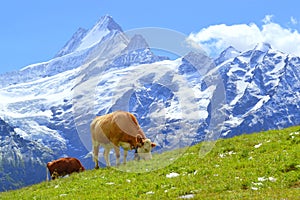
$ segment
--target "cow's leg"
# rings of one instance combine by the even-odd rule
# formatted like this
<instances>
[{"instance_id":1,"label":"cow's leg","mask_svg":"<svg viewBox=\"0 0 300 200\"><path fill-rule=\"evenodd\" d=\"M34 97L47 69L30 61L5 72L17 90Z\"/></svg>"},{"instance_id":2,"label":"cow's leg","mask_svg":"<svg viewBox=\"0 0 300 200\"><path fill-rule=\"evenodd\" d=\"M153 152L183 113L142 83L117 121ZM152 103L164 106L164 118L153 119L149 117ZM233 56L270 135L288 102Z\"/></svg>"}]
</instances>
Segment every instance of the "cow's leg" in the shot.
<instances>
[{"instance_id":1,"label":"cow's leg","mask_svg":"<svg viewBox=\"0 0 300 200\"><path fill-rule=\"evenodd\" d=\"M123 163L126 164L128 151L129 149L130 151L131 147L130 143L124 142L120 142L120 147L121 145L124 151L124 158Z\"/></svg>"},{"instance_id":2,"label":"cow's leg","mask_svg":"<svg viewBox=\"0 0 300 200\"><path fill-rule=\"evenodd\" d=\"M125 166L127 157L128 151L126 150L124 150L124 156L123 163Z\"/></svg>"},{"instance_id":3,"label":"cow's leg","mask_svg":"<svg viewBox=\"0 0 300 200\"><path fill-rule=\"evenodd\" d=\"M138 154L137 148L135 149L134 160L139 161L140 160L140 156Z\"/></svg>"},{"instance_id":4,"label":"cow's leg","mask_svg":"<svg viewBox=\"0 0 300 200\"><path fill-rule=\"evenodd\" d=\"M105 146L104 149L104 157L106 162L106 166L109 167L111 166L110 161L109 155L110 151L110 147Z\"/></svg>"},{"instance_id":5,"label":"cow's leg","mask_svg":"<svg viewBox=\"0 0 300 200\"><path fill-rule=\"evenodd\" d=\"M99 144L97 145L93 144L93 159L95 163L95 169L98 169L99 168L98 161L99 146Z\"/></svg>"},{"instance_id":6,"label":"cow's leg","mask_svg":"<svg viewBox=\"0 0 300 200\"><path fill-rule=\"evenodd\" d=\"M120 151L119 147L115 146L114 147L116 158L116 165L119 166L120 164Z\"/></svg>"}]
</instances>

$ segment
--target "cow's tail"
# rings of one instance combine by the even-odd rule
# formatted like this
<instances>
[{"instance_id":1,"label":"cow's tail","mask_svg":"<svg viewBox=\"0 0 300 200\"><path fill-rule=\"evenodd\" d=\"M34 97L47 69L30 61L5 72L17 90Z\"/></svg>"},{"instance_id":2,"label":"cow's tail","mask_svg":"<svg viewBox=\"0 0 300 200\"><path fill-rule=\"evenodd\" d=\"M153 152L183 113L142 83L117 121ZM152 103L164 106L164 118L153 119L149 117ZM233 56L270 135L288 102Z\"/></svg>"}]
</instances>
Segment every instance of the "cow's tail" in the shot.
<instances>
[{"instance_id":1,"label":"cow's tail","mask_svg":"<svg viewBox=\"0 0 300 200\"><path fill-rule=\"evenodd\" d=\"M46 167L46 180L48 183L49 180L48 167Z\"/></svg>"}]
</instances>

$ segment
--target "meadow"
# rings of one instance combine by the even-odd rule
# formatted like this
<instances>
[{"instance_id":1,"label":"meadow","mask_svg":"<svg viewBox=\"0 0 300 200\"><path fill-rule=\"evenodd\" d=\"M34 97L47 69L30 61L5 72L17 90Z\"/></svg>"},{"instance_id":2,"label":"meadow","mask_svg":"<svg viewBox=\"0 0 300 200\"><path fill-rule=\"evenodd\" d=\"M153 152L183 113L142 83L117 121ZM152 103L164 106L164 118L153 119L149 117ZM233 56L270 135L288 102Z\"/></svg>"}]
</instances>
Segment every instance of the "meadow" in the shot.
<instances>
[{"instance_id":1,"label":"meadow","mask_svg":"<svg viewBox=\"0 0 300 200\"><path fill-rule=\"evenodd\" d=\"M153 159L149 161L130 161L126 164L118 167L102 168L95 170L87 170L81 173L75 173L67 177L26 187L18 190L4 192L0 193L0 199L117 199L232 199L282 199L289 200L300 199L300 125L289 128L242 135L227 139L220 139L214 142L202 142L193 146L153 155Z\"/></svg>"}]
</instances>

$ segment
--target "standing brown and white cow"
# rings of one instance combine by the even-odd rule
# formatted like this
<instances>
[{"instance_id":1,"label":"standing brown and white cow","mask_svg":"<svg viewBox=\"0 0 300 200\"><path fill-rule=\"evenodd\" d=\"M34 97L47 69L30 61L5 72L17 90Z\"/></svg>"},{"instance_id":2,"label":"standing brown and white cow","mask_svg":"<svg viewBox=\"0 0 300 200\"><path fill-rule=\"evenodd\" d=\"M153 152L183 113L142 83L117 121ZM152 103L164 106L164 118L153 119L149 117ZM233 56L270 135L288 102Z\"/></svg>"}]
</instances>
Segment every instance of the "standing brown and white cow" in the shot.
<instances>
[{"instance_id":1,"label":"standing brown and white cow","mask_svg":"<svg viewBox=\"0 0 300 200\"><path fill-rule=\"evenodd\" d=\"M70 174L74 172L81 172L85 170L81 163L78 159L70 157L65 157L67 158L61 158L47 163L47 167L53 180L59 177L60 176L64 176ZM48 177L48 175L46 176ZM48 180L48 178L46 179Z\"/></svg>"},{"instance_id":2,"label":"standing brown and white cow","mask_svg":"<svg viewBox=\"0 0 300 200\"><path fill-rule=\"evenodd\" d=\"M109 152L111 148L114 148L116 156L116 164L119 165L120 163L120 145L124 150L124 164L126 163L126 159L128 151L129 150L135 149L137 153L138 157L143 159L148 160L152 158L151 151L156 144L146 137L144 133L140 127L137 120L134 115L128 112L120 111L115 112L101 116L97 116L92 122L90 126L91 132L92 141L93 149L93 157L95 164L95 168L98 169L99 168L98 161L98 157L99 149L100 145L104 147L104 157L106 162L106 166L110 166Z\"/></svg>"}]
</instances>

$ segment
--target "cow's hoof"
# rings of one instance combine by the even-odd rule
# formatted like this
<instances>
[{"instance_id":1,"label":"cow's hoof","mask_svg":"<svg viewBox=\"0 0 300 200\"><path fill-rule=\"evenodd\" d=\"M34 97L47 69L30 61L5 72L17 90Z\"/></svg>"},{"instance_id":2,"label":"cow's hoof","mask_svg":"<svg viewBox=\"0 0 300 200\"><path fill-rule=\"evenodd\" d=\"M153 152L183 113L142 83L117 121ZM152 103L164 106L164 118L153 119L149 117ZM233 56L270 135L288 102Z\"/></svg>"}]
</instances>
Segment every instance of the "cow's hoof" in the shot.
<instances>
[{"instance_id":1,"label":"cow's hoof","mask_svg":"<svg viewBox=\"0 0 300 200\"><path fill-rule=\"evenodd\" d=\"M97 166L93 169L99 169L99 166Z\"/></svg>"}]
</instances>

